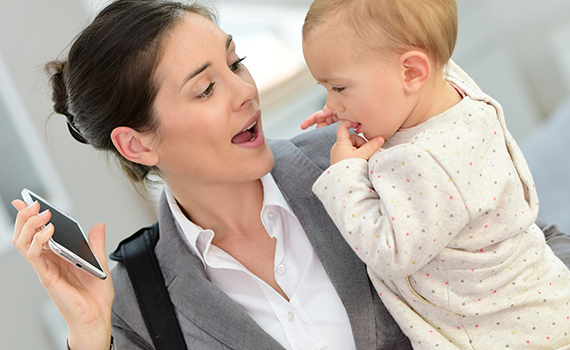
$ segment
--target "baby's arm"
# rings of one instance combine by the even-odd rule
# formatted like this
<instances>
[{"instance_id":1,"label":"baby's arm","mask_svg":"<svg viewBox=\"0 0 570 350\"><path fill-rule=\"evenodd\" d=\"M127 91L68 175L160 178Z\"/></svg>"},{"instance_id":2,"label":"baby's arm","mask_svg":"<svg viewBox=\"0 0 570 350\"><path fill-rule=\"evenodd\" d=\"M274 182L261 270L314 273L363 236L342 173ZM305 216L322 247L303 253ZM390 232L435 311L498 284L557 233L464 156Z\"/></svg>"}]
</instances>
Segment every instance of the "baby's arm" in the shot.
<instances>
[{"instance_id":1,"label":"baby's arm","mask_svg":"<svg viewBox=\"0 0 570 350\"><path fill-rule=\"evenodd\" d=\"M323 203L327 211L345 238L362 260L366 262L371 269L388 278L404 277L418 270L444 249L469 220L469 215L458 190L447 174L432 157L429 153L410 145L404 145L381 151L367 163L364 159L347 159L331 166L315 183L313 190Z\"/></svg>"}]
</instances>

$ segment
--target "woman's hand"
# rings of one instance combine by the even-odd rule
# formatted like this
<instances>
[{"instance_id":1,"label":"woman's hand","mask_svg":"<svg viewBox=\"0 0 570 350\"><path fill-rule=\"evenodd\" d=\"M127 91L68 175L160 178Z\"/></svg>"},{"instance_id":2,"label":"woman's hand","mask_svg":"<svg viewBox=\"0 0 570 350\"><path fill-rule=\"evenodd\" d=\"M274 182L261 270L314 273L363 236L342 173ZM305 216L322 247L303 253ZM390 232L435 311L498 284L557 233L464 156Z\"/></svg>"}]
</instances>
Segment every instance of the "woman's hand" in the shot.
<instances>
[{"instance_id":1,"label":"woman's hand","mask_svg":"<svg viewBox=\"0 0 570 350\"><path fill-rule=\"evenodd\" d=\"M69 334L69 345L72 350L94 349L109 350L111 335L111 308L114 297L114 291L104 250L105 242L105 228L103 224L95 224L89 233L89 242L108 277L105 281L95 278L64 260L51 251L43 248L48 246L48 242L54 231L54 227L50 224L43 228L50 221L51 213L47 211L38 214L40 205L36 202L28 207L26 203L20 200L15 200L11 203L18 211L13 238L12 242L36 272L42 285L47 291L67 323Z\"/></svg>"},{"instance_id":2,"label":"woman's hand","mask_svg":"<svg viewBox=\"0 0 570 350\"><path fill-rule=\"evenodd\" d=\"M344 120L337 126L337 141L332 147L330 157L330 165L334 164L348 158L361 158L367 160L384 144L384 139L380 136L368 141L358 135L350 133L350 128L353 127L354 122Z\"/></svg>"}]
</instances>

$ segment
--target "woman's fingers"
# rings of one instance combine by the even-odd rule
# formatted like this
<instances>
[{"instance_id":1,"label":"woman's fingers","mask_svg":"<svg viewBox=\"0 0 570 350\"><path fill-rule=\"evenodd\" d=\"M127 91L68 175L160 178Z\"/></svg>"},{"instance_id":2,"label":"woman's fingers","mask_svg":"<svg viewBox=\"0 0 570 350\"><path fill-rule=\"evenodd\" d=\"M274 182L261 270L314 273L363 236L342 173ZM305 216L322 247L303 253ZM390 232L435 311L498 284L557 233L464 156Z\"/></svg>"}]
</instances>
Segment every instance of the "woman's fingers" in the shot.
<instances>
[{"instance_id":1,"label":"woman's fingers","mask_svg":"<svg viewBox=\"0 0 570 350\"><path fill-rule=\"evenodd\" d=\"M28 219L39 212L40 206L36 201L29 206L24 202L20 200L15 200L11 203L18 211L15 224L14 230L14 234L11 242L15 245L20 237L22 230Z\"/></svg>"},{"instance_id":2,"label":"woman's fingers","mask_svg":"<svg viewBox=\"0 0 570 350\"><path fill-rule=\"evenodd\" d=\"M27 251L27 259L33 267L41 280L43 276L47 276L49 267L44 254L55 254L48 250L44 250L44 246L48 246L49 239L51 238L54 232L54 226L50 223L40 230L39 232L34 235Z\"/></svg>"},{"instance_id":3,"label":"woman's fingers","mask_svg":"<svg viewBox=\"0 0 570 350\"><path fill-rule=\"evenodd\" d=\"M105 252L105 241L106 237L105 232L105 225L102 223L98 223L92 227L89 233L88 238L89 243L100 262L107 275L111 274L108 268L108 264Z\"/></svg>"},{"instance_id":4,"label":"woman's fingers","mask_svg":"<svg viewBox=\"0 0 570 350\"><path fill-rule=\"evenodd\" d=\"M28 251L36 233L43 228L43 226L48 224L52 214L47 210L32 216L29 215L36 212L38 208L26 208L19 212L18 215L17 221L23 221L23 227L20 223L15 230L13 239L13 243L23 256L29 261L28 255ZM29 211L28 209L33 209Z\"/></svg>"}]
</instances>

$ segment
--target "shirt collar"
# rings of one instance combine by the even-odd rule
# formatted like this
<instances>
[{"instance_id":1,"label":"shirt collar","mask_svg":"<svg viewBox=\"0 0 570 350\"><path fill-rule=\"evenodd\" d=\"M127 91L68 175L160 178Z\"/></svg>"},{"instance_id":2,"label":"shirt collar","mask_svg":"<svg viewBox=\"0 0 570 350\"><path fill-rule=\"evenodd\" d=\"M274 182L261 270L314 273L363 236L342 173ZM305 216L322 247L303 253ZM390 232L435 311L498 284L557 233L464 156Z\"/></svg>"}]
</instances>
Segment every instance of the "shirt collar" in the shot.
<instances>
[{"instance_id":1,"label":"shirt collar","mask_svg":"<svg viewBox=\"0 0 570 350\"><path fill-rule=\"evenodd\" d=\"M214 236L214 232L209 229L205 229L197 225L191 221L184 215L173 194L167 186L165 186L165 191L168 204L175 220L177 226L183 237L187 243L204 263L204 259L203 255L205 250L207 250L210 243ZM278 187L270 172L261 178L264 196L263 201L262 214L268 208L273 206L285 209L289 214L294 215L287 202L284 196ZM208 241L204 250L198 249L197 243L199 238Z\"/></svg>"}]
</instances>

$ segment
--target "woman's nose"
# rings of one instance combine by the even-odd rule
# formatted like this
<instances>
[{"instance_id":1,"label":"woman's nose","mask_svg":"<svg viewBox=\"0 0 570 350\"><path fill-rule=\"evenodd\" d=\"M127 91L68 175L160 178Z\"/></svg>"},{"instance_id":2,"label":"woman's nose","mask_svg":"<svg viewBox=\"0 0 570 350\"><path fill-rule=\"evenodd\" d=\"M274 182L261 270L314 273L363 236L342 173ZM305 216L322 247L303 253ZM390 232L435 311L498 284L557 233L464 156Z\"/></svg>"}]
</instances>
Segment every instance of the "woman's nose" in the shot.
<instances>
[{"instance_id":1,"label":"woman's nose","mask_svg":"<svg viewBox=\"0 0 570 350\"><path fill-rule=\"evenodd\" d=\"M232 80L232 89L235 94L234 109L238 110L247 106L257 97L258 91L254 81L249 72L243 66L244 72L240 74L231 73L235 75Z\"/></svg>"}]
</instances>

